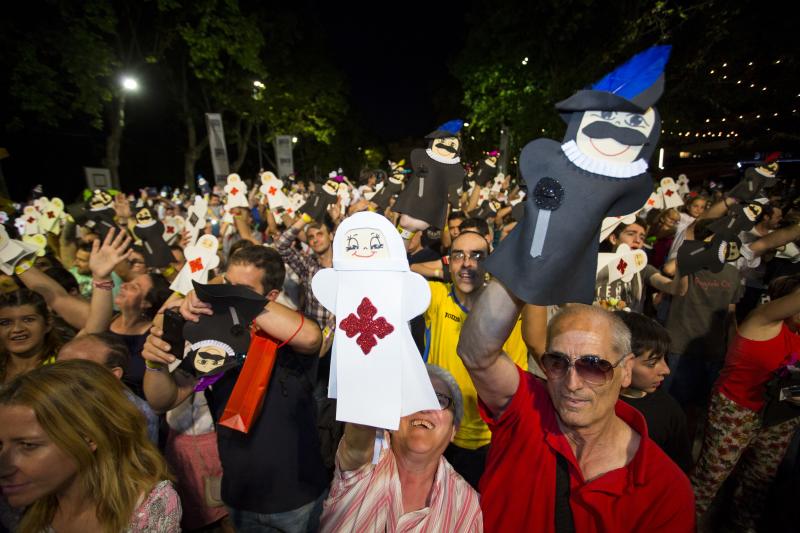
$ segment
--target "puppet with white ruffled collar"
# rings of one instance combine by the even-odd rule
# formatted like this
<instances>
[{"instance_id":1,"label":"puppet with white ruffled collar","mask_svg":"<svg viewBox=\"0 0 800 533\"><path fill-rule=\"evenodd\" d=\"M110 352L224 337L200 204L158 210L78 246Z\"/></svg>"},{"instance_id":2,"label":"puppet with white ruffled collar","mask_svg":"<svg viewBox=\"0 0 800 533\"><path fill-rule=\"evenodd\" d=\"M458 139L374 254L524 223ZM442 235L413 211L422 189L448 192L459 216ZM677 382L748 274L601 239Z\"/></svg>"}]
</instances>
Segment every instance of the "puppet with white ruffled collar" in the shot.
<instances>
[{"instance_id":1,"label":"puppet with white ruffled collar","mask_svg":"<svg viewBox=\"0 0 800 533\"><path fill-rule=\"evenodd\" d=\"M337 420L393 430L398 428L400 417L422 410L439 410L439 405L427 375L423 360L412 338L408 322L427 308L430 301L430 290L424 278L410 271L403 243L395 228L385 217L371 212L359 212L345 219L338 227L333 242L333 268L320 270L311 281L315 297L337 317L331 361L329 396L337 399Z\"/></svg>"},{"instance_id":2,"label":"puppet with white ruffled collar","mask_svg":"<svg viewBox=\"0 0 800 533\"><path fill-rule=\"evenodd\" d=\"M401 234L407 242L416 231L426 229L431 226L438 229L445 228L449 202L457 201L458 193L463 184L465 173L459 156L461 144L458 134L464 123L460 120L452 120L440 126L425 137L429 140L429 147L425 150L418 148L413 150L410 156L413 174L408 184L399 196L392 210L401 214L400 225Z\"/></svg>"},{"instance_id":3,"label":"puppet with white ruffled collar","mask_svg":"<svg viewBox=\"0 0 800 533\"><path fill-rule=\"evenodd\" d=\"M587 89L555 105L568 125L563 143L547 139L536 139L525 146L521 154L519 167L528 189L523 219L485 262L487 270L498 279L518 298L532 304L547 305L574 302L592 303L593 298L600 229L604 217L625 215L642 207L652 191L652 180L647 172L648 160L655 149L660 132L660 117L654 105L663 92L664 80L663 73L670 51L670 46L657 46L640 53Z\"/></svg>"}]
</instances>

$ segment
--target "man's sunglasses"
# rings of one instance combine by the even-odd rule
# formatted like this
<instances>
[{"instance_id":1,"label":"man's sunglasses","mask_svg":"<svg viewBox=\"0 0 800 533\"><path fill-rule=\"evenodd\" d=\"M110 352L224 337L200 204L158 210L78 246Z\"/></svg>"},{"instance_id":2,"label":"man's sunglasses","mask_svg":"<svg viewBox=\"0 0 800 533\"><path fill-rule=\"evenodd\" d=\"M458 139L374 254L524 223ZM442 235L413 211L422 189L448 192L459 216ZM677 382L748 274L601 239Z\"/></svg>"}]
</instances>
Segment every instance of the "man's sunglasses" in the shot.
<instances>
[{"instance_id":1,"label":"man's sunglasses","mask_svg":"<svg viewBox=\"0 0 800 533\"><path fill-rule=\"evenodd\" d=\"M545 352L541 358L541 362L543 369L549 378L554 379L561 379L566 375L570 367L574 367L578 375L585 381L590 384L597 385L604 385L611 377L615 368L626 358L624 357L614 364L596 355L585 355L577 357L574 361L564 354L557 352Z\"/></svg>"}]
</instances>

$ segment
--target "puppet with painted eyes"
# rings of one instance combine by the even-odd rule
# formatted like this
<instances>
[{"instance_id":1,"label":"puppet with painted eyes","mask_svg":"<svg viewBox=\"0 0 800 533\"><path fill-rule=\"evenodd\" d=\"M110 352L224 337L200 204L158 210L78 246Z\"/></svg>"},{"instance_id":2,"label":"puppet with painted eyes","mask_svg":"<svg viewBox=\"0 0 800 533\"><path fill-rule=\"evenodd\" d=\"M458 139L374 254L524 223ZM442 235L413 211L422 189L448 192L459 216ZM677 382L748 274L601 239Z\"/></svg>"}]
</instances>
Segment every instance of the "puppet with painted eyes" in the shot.
<instances>
[{"instance_id":1,"label":"puppet with painted eyes","mask_svg":"<svg viewBox=\"0 0 800 533\"><path fill-rule=\"evenodd\" d=\"M729 192L729 196L733 197L745 202L751 201L762 195L762 189L774 186L778 181L776 175L779 168L779 162L780 152L774 152L767 155L762 163L749 168L745 171L743 180L738 184Z\"/></svg>"},{"instance_id":2,"label":"puppet with painted eyes","mask_svg":"<svg viewBox=\"0 0 800 533\"><path fill-rule=\"evenodd\" d=\"M183 337L190 345L181 366L184 370L197 376L215 375L242 364L251 342L251 323L263 310L267 302L265 298L249 288L238 285L207 285L193 282L192 286L201 300L211 306L213 315L201 315L198 322L187 321L183 328ZM209 382L204 382L201 386L207 386Z\"/></svg>"},{"instance_id":3,"label":"puppet with painted eyes","mask_svg":"<svg viewBox=\"0 0 800 533\"><path fill-rule=\"evenodd\" d=\"M382 182L378 187L375 193L370 200L373 203L383 212L389 205L391 198L402 191L404 183L407 177L413 171L405 168L405 159L398 162L389 161L390 173L389 177Z\"/></svg>"},{"instance_id":4,"label":"puppet with painted eyes","mask_svg":"<svg viewBox=\"0 0 800 533\"><path fill-rule=\"evenodd\" d=\"M579 91L556 106L568 126L562 143L547 139L536 139L525 146L520 157L519 168L527 186L523 218L485 262L487 270L518 298L532 304L545 305L573 302L591 303L593 299L600 230L604 217L625 215L642 208L652 191L652 180L647 171L649 159L656 147L660 131L660 117L654 105L663 92L663 73L670 51L670 46L657 46L640 53L587 89Z\"/></svg>"},{"instance_id":5,"label":"puppet with painted eyes","mask_svg":"<svg viewBox=\"0 0 800 533\"><path fill-rule=\"evenodd\" d=\"M91 229L100 236L101 242L111 228L119 229L114 221L115 213L113 205L113 199L110 194L103 190L96 189L86 204L87 209L86 214Z\"/></svg>"},{"instance_id":6,"label":"puppet with painted eyes","mask_svg":"<svg viewBox=\"0 0 800 533\"><path fill-rule=\"evenodd\" d=\"M426 229L430 226L441 230L445 226L449 203L457 202L458 192L463 184L465 174L459 155L461 144L458 133L463 125L462 120L453 120L444 124L426 136L430 143L426 150L418 149L413 150L410 157L413 170L413 176L393 207L394 211L401 214L400 226L406 230L402 233L404 237L410 239L409 235L416 231Z\"/></svg>"},{"instance_id":7,"label":"puppet with painted eyes","mask_svg":"<svg viewBox=\"0 0 800 533\"><path fill-rule=\"evenodd\" d=\"M163 237L164 231L164 227L163 223L155 218L150 208L145 207L136 212L135 218L137 223L133 230L137 238L142 241L142 245L144 249L145 261L148 267L157 268L166 268L174 259L170 249Z\"/></svg>"},{"instance_id":8,"label":"puppet with painted eyes","mask_svg":"<svg viewBox=\"0 0 800 533\"><path fill-rule=\"evenodd\" d=\"M338 227L333 242L333 268L320 270L312 279L312 289L318 300L336 316L337 322L332 349L329 396L337 399L337 420L396 430L401 416L422 410L438 409L435 395L428 379L423 361L410 333L408 321L423 312L430 302L430 290L424 278L410 271L401 237L386 217L370 212L359 212L345 219Z\"/></svg>"},{"instance_id":9,"label":"puppet with painted eyes","mask_svg":"<svg viewBox=\"0 0 800 533\"><path fill-rule=\"evenodd\" d=\"M499 152L495 150L487 153L483 161L482 160L473 176L476 185L483 187L492 180L493 180L498 173L496 165Z\"/></svg>"}]
</instances>

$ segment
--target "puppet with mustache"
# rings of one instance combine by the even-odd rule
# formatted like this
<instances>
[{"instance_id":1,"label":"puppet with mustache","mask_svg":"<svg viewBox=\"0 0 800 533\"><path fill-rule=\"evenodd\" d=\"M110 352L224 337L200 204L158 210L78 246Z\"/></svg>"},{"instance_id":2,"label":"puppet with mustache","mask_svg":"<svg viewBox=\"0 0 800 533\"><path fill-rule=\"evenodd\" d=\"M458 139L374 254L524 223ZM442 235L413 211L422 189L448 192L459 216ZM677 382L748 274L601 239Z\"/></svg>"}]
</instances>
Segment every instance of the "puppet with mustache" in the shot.
<instances>
[{"instance_id":1,"label":"puppet with mustache","mask_svg":"<svg viewBox=\"0 0 800 533\"><path fill-rule=\"evenodd\" d=\"M573 302L592 303L601 224L605 217L626 215L642 207L653 190L653 182L647 171L649 159L655 149L660 131L660 117L654 105L663 92L664 80L663 71L670 53L670 46L657 46L640 53L593 85L555 105L569 126L562 144L549 139L536 139L525 146L521 153L519 168L529 192L524 201L523 218L485 262L487 270L518 298L532 304L545 305Z\"/></svg>"},{"instance_id":2,"label":"puppet with mustache","mask_svg":"<svg viewBox=\"0 0 800 533\"><path fill-rule=\"evenodd\" d=\"M426 136L429 141L429 147L425 150L419 148L412 151L410 156L413 173L411 178L392 209L396 212L402 214L401 227L410 230L405 233L401 229L401 234L408 240L415 230L427 229L430 225L438 229L443 229L446 221L449 203L457 203L459 191L463 183L465 173L460 161L459 153L461 144L458 133L463 125L462 120L453 120L444 124Z\"/></svg>"}]
</instances>

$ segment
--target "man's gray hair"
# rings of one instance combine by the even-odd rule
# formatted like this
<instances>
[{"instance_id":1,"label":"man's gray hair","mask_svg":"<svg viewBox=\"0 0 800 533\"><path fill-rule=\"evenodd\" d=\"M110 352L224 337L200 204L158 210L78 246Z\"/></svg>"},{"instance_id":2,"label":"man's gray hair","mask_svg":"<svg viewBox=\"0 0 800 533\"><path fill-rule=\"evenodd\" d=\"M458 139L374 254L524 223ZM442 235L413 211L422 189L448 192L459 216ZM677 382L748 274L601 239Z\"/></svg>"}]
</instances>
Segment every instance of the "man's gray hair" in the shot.
<instances>
[{"instance_id":1,"label":"man's gray hair","mask_svg":"<svg viewBox=\"0 0 800 533\"><path fill-rule=\"evenodd\" d=\"M563 307L553 316L548 325L547 332L547 350L549 350L554 334L560 331L560 324L563 320L580 315L590 315L593 329L601 331L607 327L611 334L612 349L617 356L621 357L631 353L631 334L625 323L612 313L598 306L579 304L570 304Z\"/></svg>"},{"instance_id":2,"label":"man's gray hair","mask_svg":"<svg viewBox=\"0 0 800 533\"><path fill-rule=\"evenodd\" d=\"M463 398L459 386L450 372L436 365L430 364L426 364L426 366L429 376L435 376L447 386L454 410L454 423L457 429L463 416Z\"/></svg>"}]
</instances>

